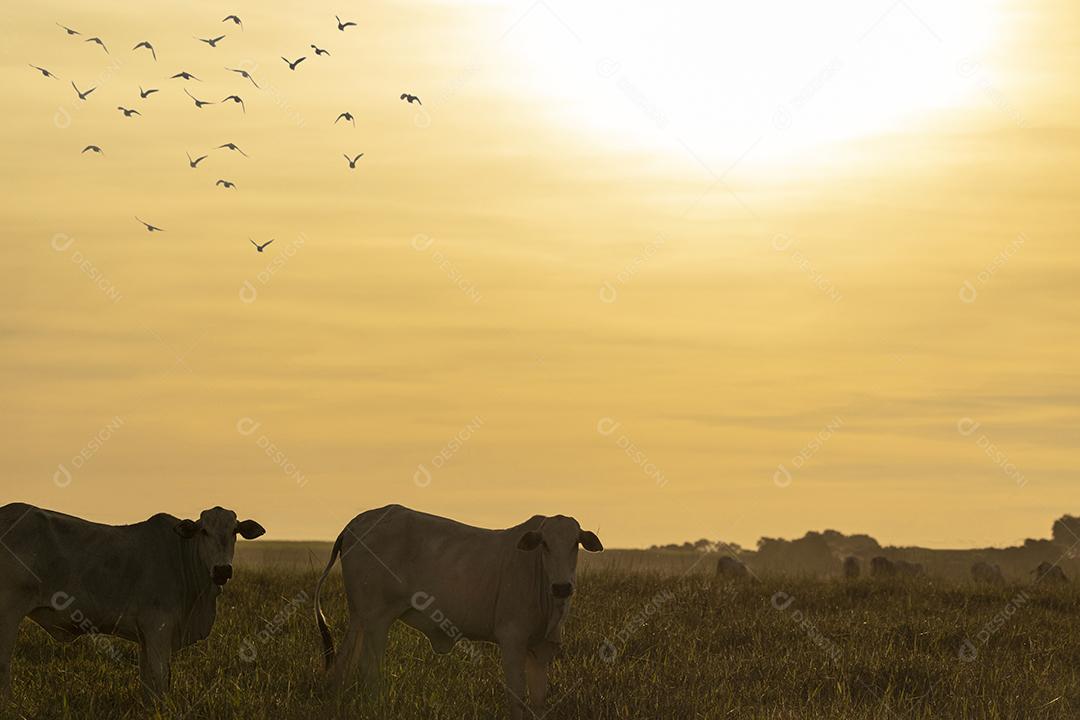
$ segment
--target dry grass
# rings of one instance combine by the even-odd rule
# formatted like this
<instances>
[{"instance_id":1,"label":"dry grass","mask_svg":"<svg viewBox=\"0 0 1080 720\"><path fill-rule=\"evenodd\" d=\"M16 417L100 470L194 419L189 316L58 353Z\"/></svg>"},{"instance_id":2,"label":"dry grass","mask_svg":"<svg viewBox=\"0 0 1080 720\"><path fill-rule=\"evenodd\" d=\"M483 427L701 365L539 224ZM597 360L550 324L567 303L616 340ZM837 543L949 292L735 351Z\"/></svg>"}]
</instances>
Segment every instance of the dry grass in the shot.
<instances>
[{"instance_id":1,"label":"dry grass","mask_svg":"<svg viewBox=\"0 0 1080 720\"><path fill-rule=\"evenodd\" d=\"M1074 586L1038 589L1023 584L994 590L930 581L903 583L862 580L851 583L777 578L739 585L720 585L698 570L684 575L652 569L634 570L616 565L584 571L567 632L564 656L554 668L549 718L855 718L1070 718L1080 716L1080 632L1076 631L1080 594ZM173 677L175 706L159 712L165 718L333 718L336 709L323 699L312 600L315 571L298 555L283 567L248 560L219 602L218 620L210 639L177 655ZM26 620L15 652L11 718L135 718L149 715L139 704L135 647L113 640L117 658L86 637L73 645L58 645ZM342 717L450 719L499 717L505 708L496 648L478 644L479 651L434 655L423 637L400 625L393 631L387 657L386 697L378 703L352 692L342 709ZM343 625L344 600L339 579L333 577L325 603L338 636ZM977 657L958 657L966 639L972 641ZM984 641L979 632L993 628Z\"/></svg>"}]
</instances>

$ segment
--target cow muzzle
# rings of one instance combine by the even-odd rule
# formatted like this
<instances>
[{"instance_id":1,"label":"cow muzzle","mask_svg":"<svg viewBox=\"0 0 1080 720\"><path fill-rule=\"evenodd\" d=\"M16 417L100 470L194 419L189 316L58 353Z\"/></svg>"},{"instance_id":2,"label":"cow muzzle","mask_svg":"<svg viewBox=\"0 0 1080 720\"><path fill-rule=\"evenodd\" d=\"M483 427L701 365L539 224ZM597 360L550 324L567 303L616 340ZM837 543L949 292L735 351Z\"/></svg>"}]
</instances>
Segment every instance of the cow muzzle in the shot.
<instances>
[{"instance_id":1,"label":"cow muzzle","mask_svg":"<svg viewBox=\"0 0 1080 720\"><path fill-rule=\"evenodd\" d=\"M211 573L212 581L219 586L224 586L232 576L233 572L231 565L218 565L213 567Z\"/></svg>"},{"instance_id":2,"label":"cow muzzle","mask_svg":"<svg viewBox=\"0 0 1080 720\"><path fill-rule=\"evenodd\" d=\"M573 593L573 585L570 583L557 583L552 585L552 593L555 598L562 599L569 598Z\"/></svg>"}]
</instances>

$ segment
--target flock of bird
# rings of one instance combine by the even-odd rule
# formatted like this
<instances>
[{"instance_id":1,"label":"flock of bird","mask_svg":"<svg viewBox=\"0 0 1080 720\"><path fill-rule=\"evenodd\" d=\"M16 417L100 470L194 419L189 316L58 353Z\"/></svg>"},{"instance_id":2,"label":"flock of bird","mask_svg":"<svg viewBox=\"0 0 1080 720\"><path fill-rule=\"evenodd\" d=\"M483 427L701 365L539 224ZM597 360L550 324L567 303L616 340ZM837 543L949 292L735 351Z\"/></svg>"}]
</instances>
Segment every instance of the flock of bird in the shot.
<instances>
[{"instance_id":1,"label":"flock of bird","mask_svg":"<svg viewBox=\"0 0 1080 720\"><path fill-rule=\"evenodd\" d=\"M196 108L201 110L205 105L223 104L231 102L240 106L242 113L246 114L246 105L238 94L229 95L218 102L199 99L184 86L183 91L193 101ZM132 46L131 53L143 49L149 51L154 61L158 60L155 47L148 40L143 40ZM195 37L194 39L215 49L228 36L223 34L205 38ZM235 73L247 80L256 88L261 89L252 75L246 69L225 67L227 71ZM91 87L83 91L71 80L71 84L80 102L85 102L97 88ZM184 69L167 79L202 82L199 78ZM294 73L307 56L301 56L292 61L282 55L282 60ZM118 105L117 109L127 118L143 115L138 109ZM231 13L221 20L222 23L231 23L243 30L243 22L239 16ZM348 28L357 26L356 22L346 21L335 15L338 31L345 32ZM409 104L423 105L418 96L408 93L402 93L399 99ZM32 64L28 64L46 78L60 80L58 76L46 68ZM163 228L147 222L136 216L136 220L144 226L149 233L164 232ZM333 124L344 120L355 126L355 118L350 111L339 113ZM231 141L215 148L229 150L248 157L240 147ZM195 170L208 155L201 155L194 158L187 152L189 167ZM105 42L98 36L85 38L84 42L98 44L106 54L110 54ZM355 170L357 161L365 155L360 153L351 157L347 154L343 154L350 170ZM139 97L144 100L154 93L160 92L159 88L144 88L139 84ZM89 152L104 156L104 150L98 145L91 144L83 148L81 155ZM214 185L227 189L236 189L236 183L220 178ZM329 51L312 43L311 47L316 57L330 55ZM55 23L69 36L82 36L81 32L61 24ZM260 244L248 239L260 254L273 240Z\"/></svg>"}]
</instances>

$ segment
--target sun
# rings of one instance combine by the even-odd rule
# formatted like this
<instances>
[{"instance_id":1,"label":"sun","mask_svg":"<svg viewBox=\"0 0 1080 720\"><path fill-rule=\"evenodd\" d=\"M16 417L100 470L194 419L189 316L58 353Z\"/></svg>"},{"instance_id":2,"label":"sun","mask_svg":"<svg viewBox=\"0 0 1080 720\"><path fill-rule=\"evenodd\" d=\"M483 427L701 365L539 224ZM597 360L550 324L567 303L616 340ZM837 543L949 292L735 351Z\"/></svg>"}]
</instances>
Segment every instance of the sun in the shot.
<instances>
[{"instance_id":1,"label":"sun","mask_svg":"<svg viewBox=\"0 0 1080 720\"><path fill-rule=\"evenodd\" d=\"M641 150L684 151L719 173L734 164L791 163L824 144L900 131L933 119L935 114L979 102L980 85L972 78L972 66L986 74L1001 12L999 4L969 0L940 3L889 0L883 2L770 0L758 3L565 3L540 1L519 12L502 41L520 59L510 80L519 91L541 99L544 109L564 125L581 129L599 142L611 142Z\"/></svg>"}]
</instances>

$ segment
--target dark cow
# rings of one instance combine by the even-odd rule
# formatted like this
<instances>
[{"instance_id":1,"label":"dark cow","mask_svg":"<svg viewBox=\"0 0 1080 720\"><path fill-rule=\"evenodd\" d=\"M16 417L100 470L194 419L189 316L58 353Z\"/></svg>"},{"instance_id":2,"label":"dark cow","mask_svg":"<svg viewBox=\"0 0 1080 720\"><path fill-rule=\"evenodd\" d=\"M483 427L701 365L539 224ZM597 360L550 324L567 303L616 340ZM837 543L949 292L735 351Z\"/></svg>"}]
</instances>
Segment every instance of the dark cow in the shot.
<instances>
[{"instance_id":1,"label":"dark cow","mask_svg":"<svg viewBox=\"0 0 1080 720\"><path fill-rule=\"evenodd\" d=\"M861 565L859 559L854 556L848 556L844 559L842 567L843 577L850 580L859 578L861 574Z\"/></svg>"},{"instance_id":2,"label":"dark cow","mask_svg":"<svg viewBox=\"0 0 1080 720\"><path fill-rule=\"evenodd\" d=\"M745 565L734 557L723 555L718 560L716 566L715 576L720 579L729 580L746 580L749 576L749 572Z\"/></svg>"},{"instance_id":3,"label":"dark cow","mask_svg":"<svg viewBox=\"0 0 1080 720\"><path fill-rule=\"evenodd\" d=\"M871 559L870 570L871 577L882 578L891 578L897 575L897 567L894 562L883 556L877 556Z\"/></svg>"},{"instance_id":4,"label":"dark cow","mask_svg":"<svg viewBox=\"0 0 1080 720\"><path fill-rule=\"evenodd\" d=\"M68 642L82 635L112 635L140 644L140 676L146 698L159 698L169 687L171 653L208 637L215 618L216 599L231 576L236 535L251 539L264 535L264 529L254 520L237 521L235 512L218 507L202 512L198 521L180 519L166 514L157 514L143 522L122 526L108 526L18 502L0 507L0 696L7 691L10 675L10 660L21 619L28 616L57 640Z\"/></svg>"},{"instance_id":5,"label":"dark cow","mask_svg":"<svg viewBox=\"0 0 1080 720\"><path fill-rule=\"evenodd\" d=\"M460 639L496 642L500 647L511 718L521 720L527 686L530 706L541 709L548 689L547 668L560 646L563 627L575 588L578 546L595 553L604 550L599 539L570 516L537 516L504 531L484 529L394 505L356 515L339 535L315 593L315 613L332 688L339 693L357 660L369 687L378 687L388 630L397 619L424 633L437 653L448 653ZM349 618L340 654L335 654L334 643L320 605L320 591L340 553Z\"/></svg>"},{"instance_id":6,"label":"dark cow","mask_svg":"<svg viewBox=\"0 0 1080 720\"><path fill-rule=\"evenodd\" d=\"M1039 564L1036 569L1032 571L1035 575L1035 582L1042 583L1053 585L1067 584L1068 580L1064 572L1060 566L1043 561Z\"/></svg>"},{"instance_id":7,"label":"dark cow","mask_svg":"<svg viewBox=\"0 0 1080 720\"><path fill-rule=\"evenodd\" d=\"M976 561L971 568L971 575L973 580L978 583L1000 586L1005 584L1005 580L999 565L990 563L985 561Z\"/></svg>"}]
</instances>

